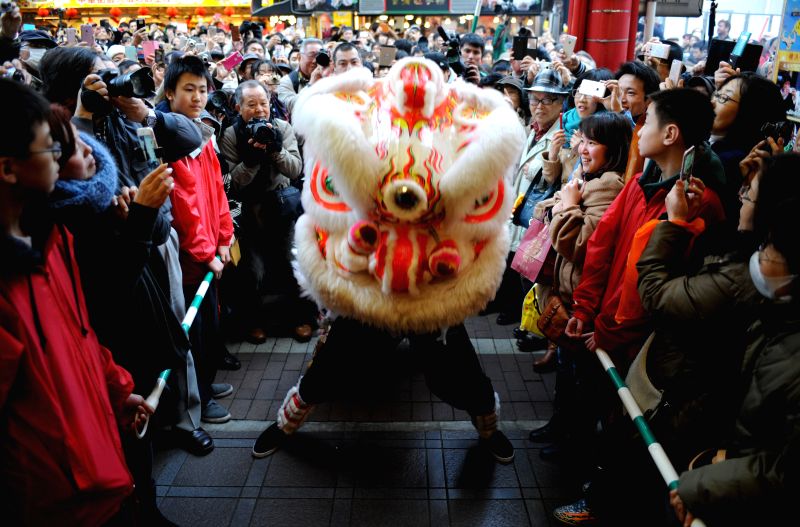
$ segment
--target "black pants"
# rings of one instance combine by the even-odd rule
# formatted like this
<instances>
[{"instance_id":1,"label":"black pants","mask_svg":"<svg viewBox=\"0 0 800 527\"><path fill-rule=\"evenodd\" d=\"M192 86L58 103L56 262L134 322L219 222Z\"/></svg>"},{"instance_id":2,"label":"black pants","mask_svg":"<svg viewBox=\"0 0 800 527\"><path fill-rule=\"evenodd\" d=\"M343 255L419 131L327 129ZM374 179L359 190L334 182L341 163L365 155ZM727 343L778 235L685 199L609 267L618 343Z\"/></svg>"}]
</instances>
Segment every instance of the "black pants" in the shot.
<instances>
[{"instance_id":1,"label":"black pants","mask_svg":"<svg viewBox=\"0 0 800 527\"><path fill-rule=\"evenodd\" d=\"M412 347L423 360L422 368L429 388L438 397L449 404L474 416L491 414L495 407L494 390L490 380L484 373L464 326L460 325L447 329L445 342L441 342L439 333L408 336ZM324 345L320 347L300 384L300 396L307 404L317 404L333 400L350 391L353 386L364 382L353 373L366 369L362 366L375 361L375 354L390 352L396 347L402 338L352 319L338 318L333 323Z\"/></svg>"},{"instance_id":2,"label":"black pants","mask_svg":"<svg viewBox=\"0 0 800 527\"><path fill-rule=\"evenodd\" d=\"M208 289L198 311L195 319L189 331L189 338L194 359L198 386L203 407L211 399L211 385L217 373L217 367L223 357L224 349L219 327L218 304L216 286L213 282ZM190 305L200 284L184 284L183 288L187 309Z\"/></svg>"}]
</instances>

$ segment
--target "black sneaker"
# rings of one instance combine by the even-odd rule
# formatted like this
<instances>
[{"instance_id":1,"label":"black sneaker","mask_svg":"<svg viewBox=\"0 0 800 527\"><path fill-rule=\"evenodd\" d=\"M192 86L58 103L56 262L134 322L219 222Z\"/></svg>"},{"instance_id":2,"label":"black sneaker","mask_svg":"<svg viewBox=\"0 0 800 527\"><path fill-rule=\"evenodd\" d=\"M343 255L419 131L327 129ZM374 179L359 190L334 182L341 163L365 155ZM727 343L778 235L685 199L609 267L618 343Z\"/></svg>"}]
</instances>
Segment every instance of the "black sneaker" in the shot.
<instances>
[{"instance_id":1,"label":"black sneaker","mask_svg":"<svg viewBox=\"0 0 800 527\"><path fill-rule=\"evenodd\" d=\"M278 426L277 421L260 434L254 445L251 453L254 458L263 458L269 456L279 449L284 440L288 437Z\"/></svg>"},{"instance_id":2,"label":"black sneaker","mask_svg":"<svg viewBox=\"0 0 800 527\"><path fill-rule=\"evenodd\" d=\"M514 447L501 430L495 430L491 436L487 439L482 439L481 441L491 453L497 461L503 464L507 464L512 462L515 454Z\"/></svg>"}]
</instances>

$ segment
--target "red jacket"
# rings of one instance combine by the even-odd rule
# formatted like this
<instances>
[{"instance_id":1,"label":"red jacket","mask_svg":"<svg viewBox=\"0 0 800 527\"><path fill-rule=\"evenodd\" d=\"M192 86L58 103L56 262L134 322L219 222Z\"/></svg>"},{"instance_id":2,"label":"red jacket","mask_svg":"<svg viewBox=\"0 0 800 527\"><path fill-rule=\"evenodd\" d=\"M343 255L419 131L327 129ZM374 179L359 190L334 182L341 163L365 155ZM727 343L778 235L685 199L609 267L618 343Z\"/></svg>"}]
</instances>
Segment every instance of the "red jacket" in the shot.
<instances>
[{"instance_id":1,"label":"red jacket","mask_svg":"<svg viewBox=\"0 0 800 527\"><path fill-rule=\"evenodd\" d=\"M616 352L618 358L633 358L639 350L641 344L651 329L637 294L629 300L635 304L626 306L628 319L619 324L615 319L620 303L627 258L636 231L647 222L660 216L666 212L665 199L673 184L665 182L648 200L640 183L641 173L626 183L622 191L605 212L588 242L582 276L574 294L574 316L586 323L594 322L595 340L598 346L608 352ZM709 225L723 220L724 214L719 198L713 190L706 188L699 214ZM636 312L640 316L630 316Z\"/></svg>"},{"instance_id":2,"label":"red jacket","mask_svg":"<svg viewBox=\"0 0 800 527\"><path fill-rule=\"evenodd\" d=\"M215 258L218 246L230 246L233 233L233 226L227 199L222 182L221 169L212 142L208 141L196 157L188 156L171 164L175 186L171 196L173 208L173 225L179 236L181 252L180 256L184 284L198 284L209 270L207 264Z\"/></svg>"},{"instance_id":3,"label":"red jacket","mask_svg":"<svg viewBox=\"0 0 800 527\"><path fill-rule=\"evenodd\" d=\"M116 416L121 416L124 403L133 390L133 382L128 372L115 364L108 350L100 345L94 332L88 326L88 317L76 262L72 256L72 239L65 229L61 235L55 227L49 233L40 257L26 245L8 238L2 240L4 262L0 263L0 401L0 490L3 499L12 509L0 511L7 524L64 525L102 525L117 512L122 502L133 491L133 482L124 459Z\"/></svg>"}]
</instances>

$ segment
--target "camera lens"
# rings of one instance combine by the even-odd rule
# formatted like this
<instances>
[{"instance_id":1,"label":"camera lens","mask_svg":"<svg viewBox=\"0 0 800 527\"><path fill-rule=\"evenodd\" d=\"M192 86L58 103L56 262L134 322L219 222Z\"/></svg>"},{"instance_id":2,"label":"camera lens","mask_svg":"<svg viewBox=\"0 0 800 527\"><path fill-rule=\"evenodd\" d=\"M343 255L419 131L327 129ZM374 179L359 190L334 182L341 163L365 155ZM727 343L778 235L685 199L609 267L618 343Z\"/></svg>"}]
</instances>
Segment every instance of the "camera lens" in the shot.
<instances>
[{"instance_id":1,"label":"camera lens","mask_svg":"<svg viewBox=\"0 0 800 527\"><path fill-rule=\"evenodd\" d=\"M330 56L326 53L328 52L321 51L317 54L316 59L316 63L324 68L328 67L330 63Z\"/></svg>"}]
</instances>

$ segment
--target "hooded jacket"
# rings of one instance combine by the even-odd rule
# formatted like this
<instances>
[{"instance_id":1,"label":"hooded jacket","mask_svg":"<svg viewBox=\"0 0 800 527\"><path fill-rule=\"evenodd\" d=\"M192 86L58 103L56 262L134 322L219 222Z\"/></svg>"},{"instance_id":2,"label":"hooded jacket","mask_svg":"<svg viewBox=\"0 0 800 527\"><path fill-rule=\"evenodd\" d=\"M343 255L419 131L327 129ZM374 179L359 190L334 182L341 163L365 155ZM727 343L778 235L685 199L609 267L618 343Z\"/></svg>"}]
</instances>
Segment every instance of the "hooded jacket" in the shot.
<instances>
[{"instance_id":1,"label":"hooded jacket","mask_svg":"<svg viewBox=\"0 0 800 527\"><path fill-rule=\"evenodd\" d=\"M133 490L133 482L125 463L117 422L133 386L129 373L117 365L88 324L88 316L72 247L72 236L64 229L49 225L34 233L32 247L18 239L7 237L0 239L3 257L0 261L0 427L3 439L0 443L0 491L3 497L0 513L8 525L101 525L117 513L123 501Z\"/></svg>"},{"instance_id":2,"label":"hooded jacket","mask_svg":"<svg viewBox=\"0 0 800 527\"><path fill-rule=\"evenodd\" d=\"M628 316L624 322L615 321L620 302L628 255L636 231L649 221L660 217L666 212L665 197L680 176L676 175L662 181L660 169L651 161L644 172L628 182L603 215L588 242L582 276L580 282L573 292L573 303L574 316L587 324L593 322L595 341L599 347L609 352L617 351L616 358L624 368L626 362L635 356L650 329L646 315L637 296L631 299L634 305L626 305ZM723 169L716 155L706 147L696 159L695 170L707 185L710 180L723 178ZM708 187L703 194L698 214L708 226L720 222L724 217L721 204L715 192Z\"/></svg>"}]
</instances>

